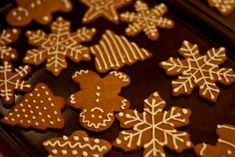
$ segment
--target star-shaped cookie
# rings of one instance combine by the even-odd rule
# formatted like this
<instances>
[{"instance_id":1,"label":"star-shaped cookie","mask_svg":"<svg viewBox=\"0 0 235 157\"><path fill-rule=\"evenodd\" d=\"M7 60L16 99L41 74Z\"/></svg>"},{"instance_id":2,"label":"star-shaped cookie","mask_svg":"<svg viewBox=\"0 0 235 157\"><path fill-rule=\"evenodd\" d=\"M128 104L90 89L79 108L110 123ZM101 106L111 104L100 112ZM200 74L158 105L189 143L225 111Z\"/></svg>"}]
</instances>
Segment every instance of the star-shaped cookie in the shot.
<instances>
[{"instance_id":1,"label":"star-shaped cookie","mask_svg":"<svg viewBox=\"0 0 235 157\"><path fill-rule=\"evenodd\" d=\"M131 3L133 1L131 0L82 0L80 1L89 7L89 9L85 14L83 18L83 23L88 23L93 21L99 17L101 16L108 20L109 21L113 23L118 24L119 20L118 15L116 10L119 8L120 8Z\"/></svg>"}]
</instances>

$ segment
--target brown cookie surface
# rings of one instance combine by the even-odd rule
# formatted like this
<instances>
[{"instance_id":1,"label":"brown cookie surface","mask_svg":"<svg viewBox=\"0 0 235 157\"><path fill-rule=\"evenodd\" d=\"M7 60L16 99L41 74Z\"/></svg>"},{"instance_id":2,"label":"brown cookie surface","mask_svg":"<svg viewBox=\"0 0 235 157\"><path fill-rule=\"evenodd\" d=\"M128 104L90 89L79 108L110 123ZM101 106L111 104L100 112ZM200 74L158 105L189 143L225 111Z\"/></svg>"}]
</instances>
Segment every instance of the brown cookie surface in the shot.
<instances>
[{"instance_id":1,"label":"brown cookie surface","mask_svg":"<svg viewBox=\"0 0 235 157\"><path fill-rule=\"evenodd\" d=\"M69 105L75 108L82 110L80 114L79 120L81 124L87 129L93 131L98 132L106 130L111 127L113 123L115 118L114 116L114 112L119 112L122 110L129 108L130 105L128 100L118 95L120 92L122 87L128 86L130 82L130 78L125 74L121 72L117 72L115 71L111 72L106 76L102 79L99 75L92 71L86 70L76 71L72 78L72 80L80 85L80 91L77 92L71 95L68 101Z\"/></svg>"},{"instance_id":2,"label":"brown cookie surface","mask_svg":"<svg viewBox=\"0 0 235 157\"><path fill-rule=\"evenodd\" d=\"M189 125L189 118L192 112L188 109L176 107L172 107L169 111L163 111L165 106L165 101L163 101L156 91L146 99L144 101L144 110L141 114L136 110L132 110L128 109L121 112L116 115L116 117L120 122L120 126L129 130L121 131L119 134L118 138L113 142L113 146L122 149L127 152L139 149L144 147L143 157L150 157L154 156L165 157L166 155L164 152L163 147L165 146L174 151L179 153L186 149L189 149L193 147L193 145L190 140L188 133L182 131L178 131L177 128L183 127Z\"/></svg>"},{"instance_id":3,"label":"brown cookie surface","mask_svg":"<svg viewBox=\"0 0 235 157\"><path fill-rule=\"evenodd\" d=\"M210 145L206 144L205 143L196 145L195 150L195 151L198 156L199 157L234 157L235 155L235 127L231 125L218 125L216 130L217 134L219 137L218 141L215 146Z\"/></svg>"},{"instance_id":4,"label":"brown cookie surface","mask_svg":"<svg viewBox=\"0 0 235 157\"><path fill-rule=\"evenodd\" d=\"M119 22L118 14L117 13L117 9L127 5L131 3L133 1L131 0L81 0L81 2L85 4L85 5L89 7L89 9L85 14L83 18L83 23L88 23L93 21L102 16L103 17L109 21L113 23L118 24Z\"/></svg>"},{"instance_id":5,"label":"brown cookie surface","mask_svg":"<svg viewBox=\"0 0 235 157\"><path fill-rule=\"evenodd\" d=\"M126 12L121 14L119 19L123 22L129 23L129 25L126 29L126 34L130 36L134 36L142 31L145 33L148 38L152 40L156 40L159 37L158 28L170 29L174 27L174 22L171 20L162 16L167 12L167 7L166 5L162 3L153 7L152 9L149 9L147 4L142 1L138 0L137 0L135 4L135 7L136 13L132 12Z\"/></svg>"},{"instance_id":6,"label":"brown cookie surface","mask_svg":"<svg viewBox=\"0 0 235 157\"><path fill-rule=\"evenodd\" d=\"M183 94L189 95L195 87L199 87L199 95L204 98L210 101L215 102L219 95L220 91L216 84L218 82L225 85L229 85L235 81L235 74L231 68L220 68L219 65L225 62L227 58L225 52L226 54L226 49L222 47L218 49L213 48L207 51L207 53L203 55L200 55L198 45L187 42L189 41L184 41L181 48L179 49L179 53L186 59L174 58L170 58L166 61L160 62L160 67L164 69L168 75L173 76L179 76L177 80L172 81L173 95L177 96Z\"/></svg>"},{"instance_id":7,"label":"brown cookie surface","mask_svg":"<svg viewBox=\"0 0 235 157\"><path fill-rule=\"evenodd\" d=\"M78 131L73 132L71 136L68 137L64 135L64 136L56 138L51 138L47 140L42 145L46 148L50 155L48 156L59 157L102 157L110 151L112 147L110 143L108 141L100 139L88 137L87 133L83 131L78 130Z\"/></svg>"},{"instance_id":8,"label":"brown cookie surface","mask_svg":"<svg viewBox=\"0 0 235 157\"><path fill-rule=\"evenodd\" d=\"M0 67L0 90L1 99L4 105L7 106L11 105L14 103L15 97L15 91L26 92L30 90L32 86L27 82L23 80L26 77L31 73L31 69L28 65L22 66L21 66L18 68L13 69L13 67L9 62L5 61Z\"/></svg>"},{"instance_id":9,"label":"brown cookie surface","mask_svg":"<svg viewBox=\"0 0 235 157\"><path fill-rule=\"evenodd\" d=\"M10 61L18 59L18 55L17 54L16 49L13 48L8 45L16 41L17 40L20 33L20 30L18 29L12 28L14 29L5 29L1 32L0 37L0 59L3 61Z\"/></svg>"},{"instance_id":10,"label":"brown cookie surface","mask_svg":"<svg viewBox=\"0 0 235 157\"><path fill-rule=\"evenodd\" d=\"M215 8L221 15L226 16L230 15L234 10L235 6L235 0L207 0L209 5L210 5L211 8Z\"/></svg>"},{"instance_id":11,"label":"brown cookie surface","mask_svg":"<svg viewBox=\"0 0 235 157\"><path fill-rule=\"evenodd\" d=\"M15 0L18 5L18 6L9 11L9 12L6 17L7 22L11 25L16 26L23 26L27 25L33 21L31 20L33 20L41 24L45 25L51 22L52 18L52 14L53 12L62 11L67 12L71 10L72 8L72 3L68 0L20 0Z\"/></svg>"},{"instance_id":12,"label":"brown cookie surface","mask_svg":"<svg viewBox=\"0 0 235 157\"><path fill-rule=\"evenodd\" d=\"M32 92L26 94L21 102L16 104L11 111L8 112L0 121L2 123L13 126L19 126L25 128L34 128L38 130L45 130L49 128L59 129L64 127L64 119L61 110L65 107L65 103L64 99L60 97L54 96L46 84L42 83L38 83Z\"/></svg>"},{"instance_id":13,"label":"brown cookie surface","mask_svg":"<svg viewBox=\"0 0 235 157\"><path fill-rule=\"evenodd\" d=\"M131 65L138 61L143 61L153 56L152 55L152 54L145 49L139 47L133 42L128 41L124 36L118 35L117 35L113 32L109 30L107 30L102 36L102 37L98 44L91 47L90 46L91 52L95 57L96 68L99 72L103 73L112 70L117 70L121 69L124 65Z\"/></svg>"},{"instance_id":14,"label":"brown cookie surface","mask_svg":"<svg viewBox=\"0 0 235 157\"><path fill-rule=\"evenodd\" d=\"M44 32L40 30L34 31L35 32L29 31L26 34L28 38L31 45L38 47L37 49L32 49L27 51L26 55L23 62L30 64L39 65L43 63L43 62L47 60L46 69L51 72L54 76L58 76L62 70L67 68L67 63L66 58L68 58L77 64L81 61L88 61L91 59L89 53L89 49L86 47L81 45L81 43L86 42L91 40L96 31L94 28L88 29L84 27L72 33L70 31L70 22L65 20L60 16L56 21L51 24L51 30L52 32L48 35Z\"/></svg>"}]
</instances>

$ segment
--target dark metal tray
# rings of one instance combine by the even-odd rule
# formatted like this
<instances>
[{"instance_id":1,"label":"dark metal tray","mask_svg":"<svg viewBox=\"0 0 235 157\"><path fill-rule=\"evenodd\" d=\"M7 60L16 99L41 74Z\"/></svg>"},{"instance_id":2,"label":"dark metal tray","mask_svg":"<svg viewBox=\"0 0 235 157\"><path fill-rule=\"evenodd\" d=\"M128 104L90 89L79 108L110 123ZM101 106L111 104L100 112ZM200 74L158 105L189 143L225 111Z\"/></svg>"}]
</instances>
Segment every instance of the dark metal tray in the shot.
<instances>
[{"instance_id":1,"label":"dark metal tray","mask_svg":"<svg viewBox=\"0 0 235 157\"><path fill-rule=\"evenodd\" d=\"M216 38L212 32L202 31L205 30L191 23L189 18L179 10L182 5L179 5L181 0L171 0L166 3L171 7L167 16L175 21L175 28L171 30L160 30L160 38L156 41L147 40L146 36L142 33L134 38L127 38L135 42L141 47L143 47L152 52L153 57L143 62L138 62L131 66L126 66L120 70L124 72L130 76L131 82L130 86L121 91L121 95L127 98L131 103L131 108L135 108L142 112L143 104L143 100L149 96L152 92L157 91L166 102L166 110L170 109L171 105L188 108L193 112L190 118L190 125L184 128L191 136L192 142L196 144L202 142L213 144L217 141L217 137L215 133L216 125L225 123L235 125L235 101L234 97L235 89L235 84L228 87L220 85L221 93L218 101L214 104L208 102L200 98L196 89L189 97L172 97L170 83L173 78L166 75L164 71L159 68L158 63L172 56L176 57L183 40L188 40L199 45L201 53L204 53L213 46L217 47L226 46L228 59L223 67L231 67L235 70L235 62L234 51L231 44L226 41L222 41L218 35ZM0 129L0 150L4 148L3 153L8 157L45 157L47 154L41 143L48 138L64 135L69 135L74 131L82 128L78 121L79 112L68 107L64 111L66 125L64 129L58 130L48 130L45 132L37 132L33 130L27 130L16 127L10 127L1 124ZM34 74L32 76L33 83L40 82L45 82L51 89L55 95L61 96L67 99L73 93L79 90L79 86L72 82L71 77L76 70L85 69L95 70L94 58L89 62L83 62L78 64L68 61L68 69L62 72L59 77L52 76L49 72L45 71L43 66L33 67ZM77 0L73 0L74 9L70 13L59 13L53 14L53 20L59 15L72 22L72 31L83 26L81 20L87 8ZM117 26L102 19L99 19L85 26L89 27L94 27L98 30L93 40L88 46L98 43L102 34L106 29L110 29L119 34L124 34L124 30L127 25L122 23ZM42 29L47 32L50 31L48 26L43 26L33 23L26 27L22 28L22 33L18 41L14 45L18 50L20 58L15 64L19 65L27 49L32 48L27 43L27 38L23 35L26 30ZM93 137L104 138L111 142L117 137L120 130L119 123L116 121L114 125L107 131L100 133L93 133L88 131L88 134ZM106 157L118 157L122 156L129 157L142 157L142 150L127 153L114 148ZM167 157L197 157L192 150L187 150L180 154L175 153L168 149L165 149ZM4 19L4 13L2 13L0 20L2 29L8 27ZM120 9L120 12L130 9L134 9L132 5ZM146 0L151 6L157 3L153 0ZM205 16L202 12L197 16ZM225 31L222 27L220 31ZM223 37L226 38L225 34Z\"/></svg>"}]
</instances>

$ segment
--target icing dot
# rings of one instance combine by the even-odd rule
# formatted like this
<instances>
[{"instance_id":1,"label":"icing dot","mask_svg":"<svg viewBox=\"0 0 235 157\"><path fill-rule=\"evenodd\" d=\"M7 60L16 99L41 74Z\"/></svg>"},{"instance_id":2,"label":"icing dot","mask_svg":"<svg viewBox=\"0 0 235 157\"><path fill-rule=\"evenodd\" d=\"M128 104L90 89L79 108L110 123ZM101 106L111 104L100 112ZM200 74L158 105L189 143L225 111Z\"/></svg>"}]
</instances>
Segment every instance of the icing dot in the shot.
<instances>
[{"instance_id":1,"label":"icing dot","mask_svg":"<svg viewBox=\"0 0 235 157\"><path fill-rule=\"evenodd\" d=\"M43 107L44 110L47 110L47 107Z\"/></svg>"},{"instance_id":2,"label":"icing dot","mask_svg":"<svg viewBox=\"0 0 235 157\"><path fill-rule=\"evenodd\" d=\"M66 136L61 137L64 139L62 140L68 140L68 137Z\"/></svg>"},{"instance_id":3,"label":"icing dot","mask_svg":"<svg viewBox=\"0 0 235 157\"><path fill-rule=\"evenodd\" d=\"M38 91L38 88L35 88L35 91Z\"/></svg>"},{"instance_id":4,"label":"icing dot","mask_svg":"<svg viewBox=\"0 0 235 157\"><path fill-rule=\"evenodd\" d=\"M49 115L46 116L49 118L51 118L51 116Z\"/></svg>"},{"instance_id":5,"label":"icing dot","mask_svg":"<svg viewBox=\"0 0 235 157\"><path fill-rule=\"evenodd\" d=\"M25 106L21 103L18 105L21 107Z\"/></svg>"},{"instance_id":6,"label":"icing dot","mask_svg":"<svg viewBox=\"0 0 235 157\"><path fill-rule=\"evenodd\" d=\"M40 124L37 122L35 122L35 125L38 126Z\"/></svg>"},{"instance_id":7,"label":"icing dot","mask_svg":"<svg viewBox=\"0 0 235 157\"><path fill-rule=\"evenodd\" d=\"M42 122L45 122L45 119L41 119Z\"/></svg>"},{"instance_id":8,"label":"icing dot","mask_svg":"<svg viewBox=\"0 0 235 157\"><path fill-rule=\"evenodd\" d=\"M231 150L227 150L227 154L230 155L232 154L232 151Z\"/></svg>"},{"instance_id":9,"label":"icing dot","mask_svg":"<svg viewBox=\"0 0 235 157\"><path fill-rule=\"evenodd\" d=\"M45 86L40 87L43 89L45 89Z\"/></svg>"},{"instance_id":10,"label":"icing dot","mask_svg":"<svg viewBox=\"0 0 235 157\"><path fill-rule=\"evenodd\" d=\"M186 144L186 146L190 147L191 146L191 142L189 141L187 141Z\"/></svg>"},{"instance_id":11,"label":"icing dot","mask_svg":"<svg viewBox=\"0 0 235 157\"><path fill-rule=\"evenodd\" d=\"M117 144L121 144L122 143L120 139L117 138L116 141Z\"/></svg>"},{"instance_id":12,"label":"icing dot","mask_svg":"<svg viewBox=\"0 0 235 157\"><path fill-rule=\"evenodd\" d=\"M38 92L37 97L40 97L40 94Z\"/></svg>"},{"instance_id":13,"label":"icing dot","mask_svg":"<svg viewBox=\"0 0 235 157\"><path fill-rule=\"evenodd\" d=\"M123 117L124 115L123 111L122 113L121 111L118 115L120 116L118 117Z\"/></svg>"},{"instance_id":14,"label":"icing dot","mask_svg":"<svg viewBox=\"0 0 235 157\"><path fill-rule=\"evenodd\" d=\"M53 108L55 106L52 102L51 105Z\"/></svg>"},{"instance_id":15,"label":"icing dot","mask_svg":"<svg viewBox=\"0 0 235 157\"><path fill-rule=\"evenodd\" d=\"M59 113L56 111L54 111L54 114L57 115Z\"/></svg>"},{"instance_id":16,"label":"icing dot","mask_svg":"<svg viewBox=\"0 0 235 157\"><path fill-rule=\"evenodd\" d=\"M186 113L187 115L188 111L187 109L183 109L182 111L185 115Z\"/></svg>"},{"instance_id":17,"label":"icing dot","mask_svg":"<svg viewBox=\"0 0 235 157\"><path fill-rule=\"evenodd\" d=\"M5 120L8 120L8 117L4 117Z\"/></svg>"},{"instance_id":18,"label":"icing dot","mask_svg":"<svg viewBox=\"0 0 235 157\"><path fill-rule=\"evenodd\" d=\"M29 120L27 120L27 123L31 123L31 121Z\"/></svg>"},{"instance_id":19,"label":"icing dot","mask_svg":"<svg viewBox=\"0 0 235 157\"><path fill-rule=\"evenodd\" d=\"M23 109L22 108L22 112L25 112L27 110Z\"/></svg>"},{"instance_id":20,"label":"icing dot","mask_svg":"<svg viewBox=\"0 0 235 157\"><path fill-rule=\"evenodd\" d=\"M19 109L15 108L15 112L18 112L18 110Z\"/></svg>"},{"instance_id":21,"label":"icing dot","mask_svg":"<svg viewBox=\"0 0 235 157\"><path fill-rule=\"evenodd\" d=\"M29 116L26 114L23 116L26 118Z\"/></svg>"},{"instance_id":22,"label":"icing dot","mask_svg":"<svg viewBox=\"0 0 235 157\"><path fill-rule=\"evenodd\" d=\"M58 118L57 121L60 122L62 120Z\"/></svg>"},{"instance_id":23,"label":"icing dot","mask_svg":"<svg viewBox=\"0 0 235 157\"><path fill-rule=\"evenodd\" d=\"M20 123L23 123L23 120L20 120Z\"/></svg>"},{"instance_id":24,"label":"icing dot","mask_svg":"<svg viewBox=\"0 0 235 157\"><path fill-rule=\"evenodd\" d=\"M42 115L42 113L40 112L38 112L38 115Z\"/></svg>"},{"instance_id":25,"label":"icing dot","mask_svg":"<svg viewBox=\"0 0 235 157\"><path fill-rule=\"evenodd\" d=\"M34 116L32 116L32 119L36 119L36 117Z\"/></svg>"},{"instance_id":26,"label":"icing dot","mask_svg":"<svg viewBox=\"0 0 235 157\"><path fill-rule=\"evenodd\" d=\"M95 139L94 141L95 143L99 143L101 141L99 139Z\"/></svg>"},{"instance_id":27,"label":"icing dot","mask_svg":"<svg viewBox=\"0 0 235 157\"><path fill-rule=\"evenodd\" d=\"M88 137L84 137L83 139L86 143L87 141L88 143L89 139Z\"/></svg>"},{"instance_id":28,"label":"icing dot","mask_svg":"<svg viewBox=\"0 0 235 157\"><path fill-rule=\"evenodd\" d=\"M66 150L62 150L61 152L64 156L65 154L66 156L67 152Z\"/></svg>"},{"instance_id":29,"label":"icing dot","mask_svg":"<svg viewBox=\"0 0 235 157\"><path fill-rule=\"evenodd\" d=\"M31 97L34 95L31 93L28 95Z\"/></svg>"},{"instance_id":30,"label":"icing dot","mask_svg":"<svg viewBox=\"0 0 235 157\"><path fill-rule=\"evenodd\" d=\"M33 103L36 103L36 100L33 100Z\"/></svg>"},{"instance_id":31,"label":"icing dot","mask_svg":"<svg viewBox=\"0 0 235 157\"><path fill-rule=\"evenodd\" d=\"M32 105L28 104L28 108L31 108L31 106Z\"/></svg>"},{"instance_id":32,"label":"icing dot","mask_svg":"<svg viewBox=\"0 0 235 157\"><path fill-rule=\"evenodd\" d=\"M73 138L76 142L77 140L78 142L79 138L78 136L74 136Z\"/></svg>"},{"instance_id":33,"label":"icing dot","mask_svg":"<svg viewBox=\"0 0 235 157\"><path fill-rule=\"evenodd\" d=\"M15 115L18 117L20 117L20 114Z\"/></svg>"},{"instance_id":34,"label":"icing dot","mask_svg":"<svg viewBox=\"0 0 235 157\"><path fill-rule=\"evenodd\" d=\"M77 150L72 150L72 155L77 155L78 154Z\"/></svg>"},{"instance_id":35,"label":"icing dot","mask_svg":"<svg viewBox=\"0 0 235 157\"><path fill-rule=\"evenodd\" d=\"M11 121L15 121L15 119L13 118L11 118Z\"/></svg>"},{"instance_id":36,"label":"icing dot","mask_svg":"<svg viewBox=\"0 0 235 157\"><path fill-rule=\"evenodd\" d=\"M52 121L48 122L53 125L55 123Z\"/></svg>"},{"instance_id":37,"label":"icing dot","mask_svg":"<svg viewBox=\"0 0 235 157\"><path fill-rule=\"evenodd\" d=\"M53 149L52 152L52 154L57 154L59 152L55 149Z\"/></svg>"},{"instance_id":38,"label":"icing dot","mask_svg":"<svg viewBox=\"0 0 235 157\"><path fill-rule=\"evenodd\" d=\"M93 118L96 116L93 114L90 116Z\"/></svg>"},{"instance_id":39,"label":"icing dot","mask_svg":"<svg viewBox=\"0 0 235 157\"><path fill-rule=\"evenodd\" d=\"M28 102L30 100L26 99L25 98L25 102Z\"/></svg>"},{"instance_id":40,"label":"icing dot","mask_svg":"<svg viewBox=\"0 0 235 157\"><path fill-rule=\"evenodd\" d=\"M97 90L100 90L101 89L100 86L97 86Z\"/></svg>"},{"instance_id":41,"label":"icing dot","mask_svg":"<svg viewBox=\"0 0 235 157\"><path fill-rule=\"evenodd\" d=\"M83 151L82 154L84 157L87 157L88 155L89 154L85 151Z\"/></svg>"},{"instance_id":42,"label":"icing dot","mask_svg":"<svg viewBox=\"0 0 235 157\"><path fill-rule=\"evenodd\" d=\"M30 110L30 113L33 114L33 110Z\"/></svg>"},{"instance_id":43,"label":"icing dot","mask_svg":"<svg viewBox=\"0 0 235 157\"><path fill-rule=\"evenodd\" d=\"M45 94L48 95L50 94L46 91ZM49 98L48 97L48 99L49 99Z\"/></svg>"},{"instance_id":44,"label":"icing dot","mask_svg":"<svg viewBox=\"0 0 235 157\"><path fill-rule=\"evenodd\" d=\"M40 100L40 103L44 103L44 101L42 100Z\"/></svg>"},{"instance_id":45,"label":"icing dot","mask_svg":"<svg viewBox=\"0 0 235 157\"><path fill-rule=\"evenodd\" d=\"M48 16L44 16L43 19L45 21L49 21L49 17Z\"/></svg>"},{"instance_id":46,"label":"icing dot","mask_svg":"<svg viewBox=\"0 0 235 157\"><path fill-rule=\"evenodd\" d=\"M37 109L39 109L39 106L34 107Z\"/></svg>"},{"instance_id":47,"label":"icing dot","mask_svg":"<svg viewBox=\"0 0 235 157\"><path fill-rule=\"evenodd\" d=\"M12 116L13 114L14 113L9 113L9 116Z\"/></svg>"},{"instance_id":48,"label":"icing dot","mask_svg":"<svg viewBox=\"0 0 235 157\"><path fill-rule=\"evenodd\" d=\"M97 117L101 119L103 117L100 115Z\"/></svg>"}]
</instances>

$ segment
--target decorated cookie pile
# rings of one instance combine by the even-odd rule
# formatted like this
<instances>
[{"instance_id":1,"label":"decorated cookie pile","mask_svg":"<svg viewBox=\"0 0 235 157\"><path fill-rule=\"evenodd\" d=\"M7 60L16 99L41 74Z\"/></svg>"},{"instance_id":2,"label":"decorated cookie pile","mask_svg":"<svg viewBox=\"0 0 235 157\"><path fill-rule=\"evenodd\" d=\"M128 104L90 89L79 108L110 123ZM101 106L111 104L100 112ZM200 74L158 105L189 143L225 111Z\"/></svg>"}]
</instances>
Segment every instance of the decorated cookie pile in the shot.
<instances>
[{"instance_id":1,"label":"decorated cookie pile","mask_svg":"<svg viewBox=\"0 0 235 157\"><path fill-rule=\"evenodd\" d=\"M15 6L10 9L6 16L6 22L10 25L16 27L22 27L22 30L10 27L1 31L0 38L0 97L2 104L0 108L0 122L2 126L15 127L26 134L30 131L43 134L42 146L46 149L49 157L93 157L114 156L113 151L121 156L130 156L135 153L140 153L144 157L167 157L168 153L185 156L183 153L190 151L199 157L235 157L235 126L230 124L216 124L218 138L217 143L211 143L203 139L195 139L190 135L201 130L191 131L196 126L194 112L201 112L199 106L196 111L192 108L188 100L193 91L198 89L200 96L210 101L205 101L195 97L204 103L211 103L215 106L206 106L208 110L213 110L217 104L220 93L226 87L218 85L220 84L228 86L235 82L235 74L232 68L227 63L226 49L222 47L209 49L205 54L199 51L198 45L185 40L178 51L181 56L177 58L177 50L173 50L169 42L165 40L164 48L169 48L175 54L173 58L169 52L152 52L145 47L145 42L158 48L159 30L165 29L163 35L174 30L175 22L170 14L165 16L168 9L166 5L162 3L150 6L147 0L82 0L74 2L67 0L16 0ZM164 100L171 99L177 103L173 106L168 104L160 97L159 93L168 92L166 87L164 90L155 86L169 87L168 83L158 82L154 85L135 78L140 72L148 79L148 70L139 68L150 63L156 71L151 73L159 73L159 79L169 80L163 70L170 76L179 76L171 82L174 98L168 93ZM225 16L231 13L235 6L235 0L207 0L211 7L215 8ZM142 33L147 36L142 43L135 43L133 36ZM103 30L96 24L100 18L112 26ZM24 50L12 44L22 39L28 42ZM37 77L43 73L47 73L42 82ZM141 98L144 103L143 107L135 102ZM76 11L81 12L85 8L82 16L77 18ZM160 59L161 53L167 54L169 58ZM119 26L122 22L121 31L117 31L113 26ZM75 20L71 21L70 16L65 15L70 11ZM76 3L80 4L79 9L72 9ZM143 93L151 94L144 100ZM158 63L151 59L159 57ZM190 96L177 98L180 95L188 95ZM173 42L178 39L170 38ZM133 70L136 65L138 71ZM134 96L130 97L129 93ZM126 6L130 6L129 10Z\"/></svg>"}]
</instances>

